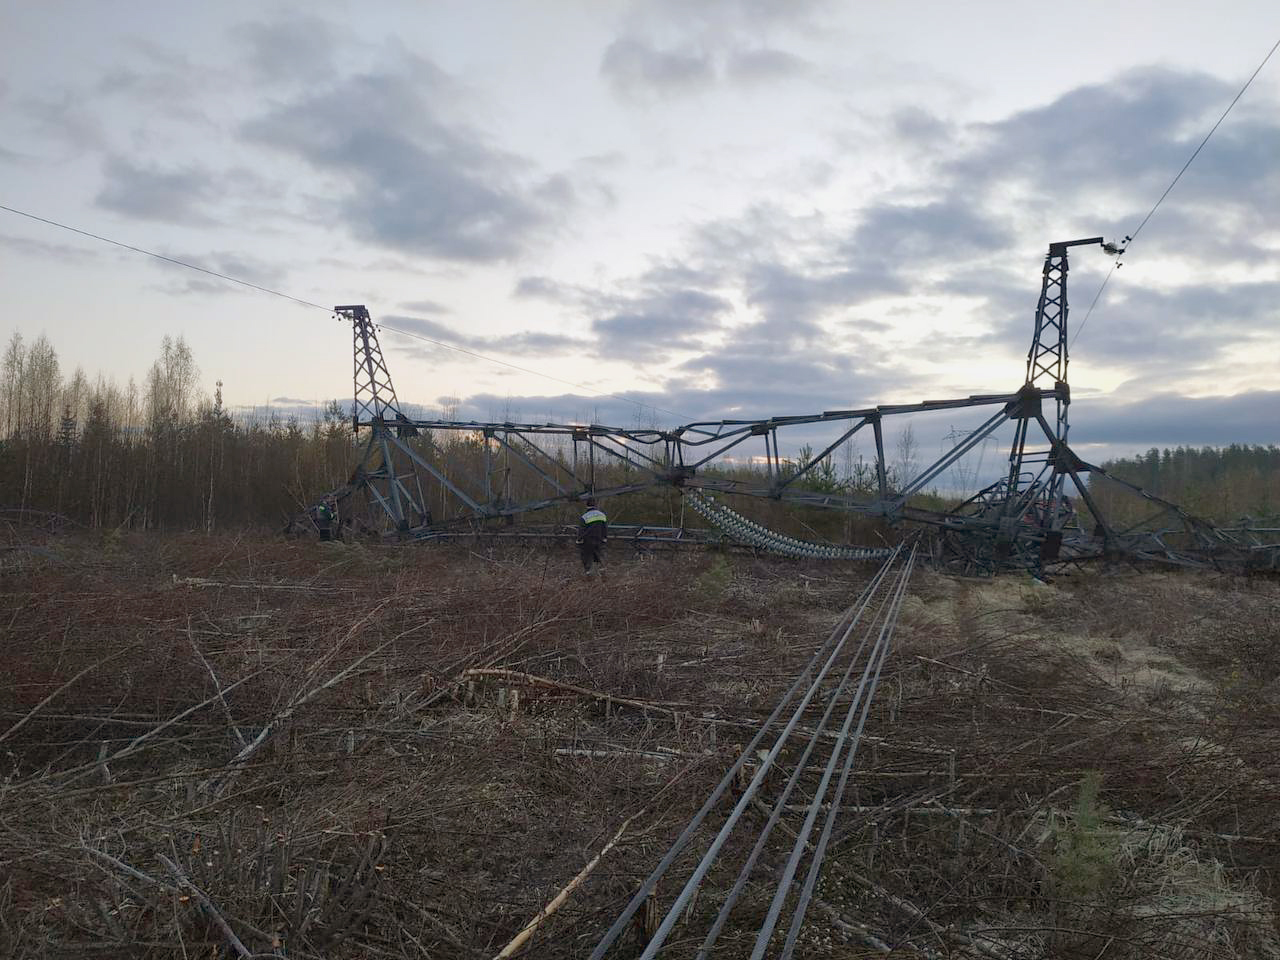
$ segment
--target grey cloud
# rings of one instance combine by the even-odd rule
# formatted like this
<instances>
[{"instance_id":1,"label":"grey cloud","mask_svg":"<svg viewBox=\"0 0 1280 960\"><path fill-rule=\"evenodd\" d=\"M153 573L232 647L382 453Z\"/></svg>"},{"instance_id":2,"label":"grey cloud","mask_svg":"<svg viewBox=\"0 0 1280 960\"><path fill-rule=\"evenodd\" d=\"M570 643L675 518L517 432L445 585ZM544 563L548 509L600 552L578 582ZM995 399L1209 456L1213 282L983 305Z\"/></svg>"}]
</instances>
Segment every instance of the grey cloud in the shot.
<instances>
[{"instance_id":1,"label":"grey cloud","mask_svg":"<svg viewBox=\"0 0 1280 960\"><path fill-rule=\"evenodd\" d=\"M1040 110L1025 111L999 122L961 129L921 111L893 115L889 133L915 155L936 156L923 189L906 200L803 216L766 204L693 228L678 256L604 290L567 284L548 277L523 277L514 294L550 300L590 320L603 348L638 340L649 346L681 331L653 323L654 317L682 318L689 328L724 334L724 344L681 359L662 394L627 395L696 417L762 416L949 394L934 381L912 371L856 320L857 306L874 298L928 294L937 300L942 331L908 352L911 360L953 361L967 355L1009 358L1008 376L999 383L967 385L955 394L1016 388L1032 329L1044 250L1050 240L1130 231L1184 162L1224 101L1224 85L1201 76L1148 69L1128 75L1116 84L1084 86ZM1140 370L1119 395L1165 394L1141 406L1087 395L1080 370L1073 433L1078 442L1129 445L1275 441L1277 395L1266 393L1202 400L1174 396L1180 378L1220 361L1222 349L1271 336L1280 289L1270 283L1202 283L1173 290L1143 286L1120 272L1085 332L1077 353ZM1250 233L1280 202L1272 157L1280 154L1280 125L1261 109L1229 133L1224 125L1142 236L1141 256L1177 255L1194 269L1229 262L1274 263L1275 257ZM1073 332L1109 265L1100 252L1080 250L1072 255ZM971 325L945 328L950 297L981 304ZM748 302L760 320L728 327L729 300ZM680 345L696 351L700 337L690 335ZM929 426L930 444L944 436Z\"/></svg>"},{"instance_id":2,"label":"grey cloud","mask_svg":"<svg viewBox=\"0 0 1280 960\"><path fill-rule=\"evenodd\" d=\"M923 147L928 147L949 141L955 134L954 128L949 122L922 109L913 107L897 111L888 120L892 134L897 140Z\"/></svg>"},{"instance_id":3,"label":"grey cloud","mask_svg":"<svg viewBox=\"0 0 1280 960\"><path fill-rule=\"evenodd\" d=\"M518 280L513 292L515 296L522 297L539 298L561 303L578 302L579 296L578 292L570 286L543 276L524 276Z\"/></svg>"},{"instance_id":4,"label":"grey cloud","mask_svg":"<svg viewBox=\"0 0 1280 960\"><path fill-rule=\"evenodd\" d=\"M87 105L84 98L70 93L64 93L54 98L35 98L22 101L20 108L38 137L68 146L76 153L99 149L104 146L107 140L105 130L98 116Z\"/></svg>"},{"instance_id":5,"label":"grey cloud","mask_svg":"<svg viewBox=\"0 0 1280 960\"><path fill-rule=\"evenodd\" d=\"M754 204L737 217L725 218L697 225L691 238L692 256L702 264L711 264L720 270L733 269L745 263L781 260L787 250L796 248L815 237L824 238L828 235L828 228L822 214L816 214L809 218L798 218L770 204Z\"/></svg>"},{"instance_id":6,"label":"grey cloud","mask_svg":"<svg viewBox=\"0 0 1280 960\"><path fill-rule=\"evenodd\" d=\"M766 48L733 50L726 60L726 75L733 80L748 82L763 82L783 80L805 74L811 67L809 62L800 57L782 50Z\"/></svg>"},{"instance_id":7,"label":"grey cloud","mask_svg":"<svg viewBox=\"0 0 1280 960\"><path fill-rule=\"evenodd\" d=\"M953 260L975 249L984 250L1006 246L1009 238L1008 228L960 198L950 197L945 200L917 205L879 205L869 208L863 215L861 222L842 250L845 256L874 259L890 269L895 263L905 266L930 260Z\"/></svg>"},{"instance_id":8,"label":"grey cloud","mask_svg":"<svg viewBox=\"0 0 1280 960\"><path fill-rule=\"evenodd\" d=\"M449 308L434 301L427 300L406 301L400 304L401 308L415 313L446 314L450 312Z\"/></svg>"},{"instance_id":9,"label":"grey cloud","mask_svg":"<svg viewBox=\"0 0 1280 960\"><path fill-rule=\"evenodd\" d=\"M885 205L869 208L852 234L835 230L822 215L798 216L763 205L754 206L740 217L703 225L695 231L690 261L695 269L720 275L727 285L739 287L747 302L769 317L814 319L881 297L906 294L916 289L914 273L925 264L953 260L958 242L970 242L975 232L983 242L1003 236L992 222L965 206L938 202L913 206Z\"/></svg>"},{"instance_id":10,"label":"grey cloud","mask_svg":"<svg viewBox=\"0 0 1280 960\"><path fill-rule=\"evenodd\" d=\"M286 272L269 263L237 253L216 251L196 255L173 252L166 254L176 259L218 273L269 288L282 285L286 277ZM175 279L173 283L158 288L163 292L177 296L193 294L222 296L250 292L243 285L197 274L180 265L159 261L158 265Z\"/></svg>"},{"instance_id":11,"label":"grey cloud","mask_svg":"<svg viewBox=\"0 0 1280 960\"><path fill-rule=\"evenodd\" d=\"M974 256L978 246L986 247L991 265L1023 253L1015 245L1031 223L1053 232L1041 241L1101 233L1117 239L1135 228L1195 148L1233 92L1227 84L1206 75L1146 67L1128 72L1108 82L1079 87L1043 106L1020 112L998 121L960 128L918 109L891 115L888 128L899 144L921 157L928 168L929 203L945 205L955 217L973 213L972 231L958 218L952 235L955 257ZM1167 252L1209 263L1260 263L1271 255L1258 243L1257 234L1266 227L1268 212L1280 205L1280 178L1275 177L1273 157L1280 153L1280 128L1271 109L1245 110L1243 105L1215 134L1140 237L1136 251L1146 258ZM870 228L859 231L852 241L864 250L876 248ZM1002 220L991 219L995 209L1006 211Z\"/></svg>"},{"instance_id":12,"label":"grey cloud","mask_svg":"<svg viewBox=\"0 0 1280 960\"><path fill-rule=\"evenodd\" d=\"M685 375L663 391L626 391L618 394L627 400L576 395L508 397L505 402L537 419L589 419L617 425L636 423L638 411L643 419L667 426L704 419L767 417L773 415L813 413L868 404L882 400L887 391L905 384L890 371L862 369L853 360L814 353L810 356L795 354L780 358L742 353L716 353L682 365ZM471 416L483 418L501 399L484 393L465 400ZM711 387L691 386L693 377L701 379L709 376L715 381ZM648 407L640 412L635 404Z\"/></svg>"},{"instance_id":13,"label":"grey cloud","mask_svg":"<svg viewBox=\"0 0 1280 960\"><path fill-rule=\"evenodd\" d=\"M721 298L695 290L677 289L658 292L619 303L617 310L594 320L591 329L608 345L637 344L650 347L658 353L692 342L697 336L718 328L721 319L731 311L731 304Z\"/></svg>"},{"instance_id":14,"label":"grey cloud","mask_svg":"<svg viewBox=\"0 0 1280 960\"><path fill-rule=\"evenodd\" d=\"M170 171L140 168L121 156L109 156L104 164L104 184L94 201L100 207L135 218L184 224L207 224L213 222L204 209L205 204L216 199L216 178L208 171L193 167Z\"/></svg>"},{"instance_id":15,"label":"grey cloud","mask_svg":"<svg viewBox=\"0 0 1280 960\"><path fill-rule=\"evenodd\" d=\"M538 183L528 161L490 147L479 135L459 124L447 124L438 105L450 92L447 79L429 64L415 62L401 72L368 74L347 78L320 93L307 94L274 109L243 127L247 138L302 158L318 170L338 177L346 185L336 210L359 238L403 252L459 261L491 261L514 257L564 215L565 196L550 179ZM539 189L550 191L556 202L538 196Z\"/></svg>"},{"instance_id":16,"label":"grey cloud","mask_svg":"<svg viewBox=\"0 0 1280 960\"><path fill-rule=\"evenodd\" d=\"M526 354L550 354L575 352L590 349L592 345L589 340L564 335L533 331L527 331L516 334L491 337L487 339L488 349L500 349L511 353Z\"/></svg>"},{"instance_id":17,"label":"grey cloud","mask_svg":"<svg viewBox=\"0 0 1280 960\"><path fill-rule=\"evenodd\" d=\"M468 337L439 322L416 317L388 314L382 320L397 327L406 328L417 334L435 339L443 340L465 346L471 342Z\"/></svg>"},{"instance_id":18,"label":"grey cloud","mask_svg":"<svg viewBox=\"0 0 1280 960\"><path fill-rule=\"evenodd\" d=\"M868 344L857 331L851 339L860 346L852 350L847 343L836 344L832 337L814 323L793 319L764 321L734 330L726 345L682 362L680 372L701 379L712 375L718 392L737 409L753 409L761 416L882 403L887 393L925 382L923 377L904 366L900 358Z\"/></svg>"},{"instance_id":19,"label":"grey cloud","mask_svg":"<svg viewBox=\"0 0 1280 960\"><path fill-rule=\"evenodd\" d=\"M1131 231L1189 157L1234 92L1228 84L1203 74L1148 68L1129 71L1108 83L1081 87L1042 107L1021 112L999 121L966 130L979 144L942 168L953 189L969 191L980 202L1008 193L1013 185L1032 188L1036 200L1049 209L1073 209L1096 220L1109 216ZM1280 179L1274 175L1274 158L1280 148L1280 128L1271 112L1230 116L1181 180L1158 215L1205 204L1216 217L1231 208L1249 224L1258 222L1253 214L1261 205L1280 203Z\"/></svg>"},{"instance_id":20,"label":"grey cloud","mask_svg":"<svg viewBox=\"0 0 1280 960\"><path fill-rule=\"evenodd\" d=\"M529 276L519 279L515 289L515 296L544 299L561 305L588 318L605 354L610 355L617 349L640 345L653 357L663 357L673 349L692 345L702 335L716 330L733 312L733 305L722 296L703 288L713 285L710 275L676 264L659 264L614 291L603 291L559 283L545 277Z\"/></svg>"},{"instance_id":21,"label":"grey cloud","mask_svg":"<svg viewBox=\"0 0 1280 960\"><path fill-rule=\"evenodd\" d=\"M30 238L0 234L0 246L11 250L15 253L47 260L54 260L70 264L81 264L97 260L103 255L100 250L38 240Z\"/></svg>"},{"instance_id":22,"label":"grey cloud","mask_svg":"<svg viewBox=\"0 0 1280 960\"><path fill-rule=\"evenodd\" d=\"M180 259L221 273L264 286L280 284L285 278L285 271L272 264L234 252L215 252L205 254L181 256Z\"/></svg>"},{"instance_id":23,"label":"grey cloud","mask_svg":"<svg viewBox=\"0 0 1280 960\"><path fill-rule=\"evenodd\" d=\"M662 48L636 35L625 35L613 41L606 49L601 59L600 73L620 96L634 100L643 100L695 93L710 89L722 80L740 84L776 82L801 76L811 69L811 65L801 57L780 49L741 45L730 37L710 33L698 42L689 42L677 47Z\"/></svg>"},{"instance_id":24,"label":"grey cloud","mask_svg":"<svg viewBox=\"0 0 1280 960\"><path fill-rule=\"evenodd\" d=\"M326 22L314 16L303 16L288 20L240 25L233 32L244 45L246 61L258 76L269 81L321 81L332 75L335 69L337 45L334 29Z\"/></svg>"},{"instance_id":25,"label":"grey cloud","mask_svg":"<svg viewBox=\"0 0 1280 960\"><path fill-rule=\"evenodd\" d=\"M1123 276L1107 285L1112 297L1102 300L1091 315L1087 309L1100 284L1097 277L1077 280L1069 320L1073 359L1086 363L1086 367L1075 366L1077 381L1085 377L1089 366L1100 362L1126 367L1135 373L1123 388L1128 392L1161 392L1180 379L1219 364L1225 353L1252 338L1267 337L1274 329L1277 302L1280 298L1280 283L1194 284L1165 290L1123 285ZM985 288L975 282L968 286L971 291L982 290L998 308L989 311L994 323L990 341L1025 354L1031 338L1036 296L1030 271L1020 290L1015 280ZM948 285L950 292L961 292L961 285Z\"/></svg>"},{"instance_id":26,"label":"grey cloud","mask_svg":"<svg viewBox=\"0 0 1280 960\"><path fill-rule=\"evenodd\" d=\"M167 119L206 120L206 115L193 105L202 98L203 86L211 82L211 71L195 64L186 56L139 41L129 44L130 52L126 66L117 66L107 71L96 85L94 93L101 96L130 98L153 112L162 112Z\"/></svg>"},{"instance_id":27,"label":"grey cloud","mask_svg":"<svg viewBox=\"0 0 1280 960\"><path fill-rule=\"evenodd\" d=\"M824 266L803 269L774 263L752 265L743 277L748 303L759 308L769 318L815 319L834 310L851 307L882 296L908 293L908 288L891 267L879 269L869 264L861 264L850 268L833 270Z\"/></svg>"},{"instance_id":28,"label":"grey cloud","mask_svg":"<svg viewBox=\"0 0 1280 960\"><path fill-rule=\"evenodd\" d=\"M710 86L716 77L710 57L706 53L691 51L661 50L638 38L622 37L612 42L605 51L601 61L600 72L619 94L632 97L641 96L654 92L661 94L682 93Z\"/></svg>"},{"instance_id":29,"label":"grey cloud","mask_svg":"<svg viewBox=\"0 0 1280 960\"><path fill-rule=\"evenodd\" d=\"M392 326L446 344L477 352L511 354L560 354L589 350L592 346L591 341L566 335L530 331L481 337L468 335L442 323L417 317L389 315L383 318L393 334ZM431 344L422 345L421 341L414 341L411 351L425 357L437 358L446 355L440 351L448 349Z\"/></svg>"},{"instance_id":30,"label":"grey cloud","mask_svg":"<svg viewBox=\"0 0 1280 960\"><path fill-rule=\"evenodd\" d=\"M1087 329L1091 348L1113 356L1130 357L1144 365L1170 358L1200 363L1211 362L1216 354L1251 334L1260 334L1274 329L1280 282L1233 284L1227 287L1205 285L1188 286L1166 291L1139 287L1127 292L1123 300L1108 310L1109 319Z\"/></svg>"},{"instance_id":31,"label":"grey cloud","mask_svg":"<svg viewBox=\"0 0 1280 960\"><path fill-rule=\"evenodd\" d=\"M1186 143L1193 135L1187 127L1208 107L1221 102L1226 85L1206 76L1159 69L1133 70L1109 82L1076 88L1050 103L971 130L984 142L955 165L956 171L978 179L1002 180L1014 176L1043 178L1050 174L1054 188L1085 183L1102 175L1112 181L1159 173L1171 176L1186 158Z\"/></svg>"},{"instance_id":32,"label":"grey cloud","mask_svg":"<svg viewBox=\"0 0 1280 960\"><path fill-rule=\"evenodd\" d=\"M1165 392L1140 401L1120 402L1110 398L1082 399L1073 404L1072 442L1076 445L1096 443L1140 450L1153 446L1220 445L1227 442L1269 444L1280 443L1280 391L1256 391L1227 396L1189 397Z\"/></svg>"},{"instance_id":33,"label":"grey cloud","mask_svg":"<svg viewBox=\"0 0 1280 960\"><path fill-rule=\"evenodd\" d=\"M735 39L764 30L780 28L818 28L818 15L831 7L830 0L702 0L694 5L682 0L635 0L633 13L661 21L669 28L691 30L710 30Z\"/></svg>"},{"instance_id":34,"label":"grey cloud","mask_svg":"<svg viewBox=\"0 0 1280 960\"><path fill-rule=\"evenodd\" d=\"M599 70L621 97L640 101L701 92L722 83L745 85L795 78L811 70L808 61L777 46L777 40L789 35L813 35L821 30L817 14L830 5L824 0L702 0L694 4L672 0L646 0L632 5L621 34L605 49Z\"/></svg>"}]
</instances>

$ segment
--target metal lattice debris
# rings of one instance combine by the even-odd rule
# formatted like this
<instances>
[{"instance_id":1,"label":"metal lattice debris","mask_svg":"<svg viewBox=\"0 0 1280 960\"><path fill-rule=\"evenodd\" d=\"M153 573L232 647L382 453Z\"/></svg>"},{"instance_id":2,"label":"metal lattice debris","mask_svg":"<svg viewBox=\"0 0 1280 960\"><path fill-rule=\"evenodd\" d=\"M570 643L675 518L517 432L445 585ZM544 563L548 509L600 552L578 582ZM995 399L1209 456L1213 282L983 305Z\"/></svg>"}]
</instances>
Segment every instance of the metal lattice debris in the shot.
<instances>
[{"instance_id":1,"label":"metal lattice debris","mask_svg":"<svg viewBox=\"0 0 1280 960\"><path fill-rule=\"evenodd\" d=\"M339 306L334 311L352 322L355 354L353 429L368 436L361 463L347 485L331 494L346 525L400 539L428 537L462 525L472 531L525 514L594 497L615 497L664 487L681 489L692 508L735 541L784 556L824 559L869 559L885 556L881 547L817 544L765 528L709 496L720 493L853 513L895 524L905 521L936 527L940 561L966 573L987 575L1003 569L1041 570L1092 561L1135 560L1242 570L1280 568L1280 542L1273 531L1256 525L1221 529L1083 459L1069 446L1068 321L1068 248L1103 244L1097 237L1049 245L1023 385L1014 392L752 420L701 420L668 429L572 423L491 422L409 418L398 401L373 322L364 305ZM987 419L913 476L893 478L887 468L883 427L885 418L993 407ZM948 470L1008 425L1014 428L1006 475L951 510L922 507L917 500ZM870 493L806 488L815 468L844 443L868 427L875 444L875 489ZM820 452L798 465L782 455L783 434L828 425L838 436ZM731 451L740 456L749 441L763 442L762 470L743 478L719 469ZM1103 488L1150 513L1137 525L1118 519L1098 495ZM450 435L463 443L439 444L439 435ZM517 472L527 481L521 490L511 480Z\"/></svg>"}]
</instances>

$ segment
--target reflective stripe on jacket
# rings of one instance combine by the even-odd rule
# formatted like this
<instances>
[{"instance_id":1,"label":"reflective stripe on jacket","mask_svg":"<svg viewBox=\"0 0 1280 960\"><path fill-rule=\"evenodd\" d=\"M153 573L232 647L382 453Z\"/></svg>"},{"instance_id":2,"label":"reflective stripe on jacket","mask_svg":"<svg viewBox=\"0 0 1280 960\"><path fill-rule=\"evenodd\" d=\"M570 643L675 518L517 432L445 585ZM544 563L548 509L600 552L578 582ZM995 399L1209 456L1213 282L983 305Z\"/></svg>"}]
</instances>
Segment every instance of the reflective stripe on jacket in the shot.
<instances>
[{"instance_id":1,"label":"reflective stripe on jacket","mask_svg":"<svg viewBox=\"0 0 1280 960\"><path fill-rule=\"evenodd\" d=\"M578 538L581 543L598 545L603 544L607 538L608 530L607 518L603 511L595 508L589 508L580 518L578 532Z\"/></svg>"}]
</instances>

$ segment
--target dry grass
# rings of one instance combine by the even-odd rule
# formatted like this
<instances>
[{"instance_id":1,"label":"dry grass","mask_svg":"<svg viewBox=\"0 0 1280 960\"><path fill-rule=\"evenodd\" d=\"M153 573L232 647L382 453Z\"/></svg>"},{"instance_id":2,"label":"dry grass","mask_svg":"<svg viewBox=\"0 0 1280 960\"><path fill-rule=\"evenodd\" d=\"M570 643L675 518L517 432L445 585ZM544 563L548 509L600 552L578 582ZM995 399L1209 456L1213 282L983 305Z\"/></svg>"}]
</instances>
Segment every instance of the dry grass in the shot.
<instances>
[{"instance_id":1,"label":"dry grass","mask_svg":"<svg viewBox=\"0 0 1280 960\"><path fill-rule=\"evenodd\" d=\"M535 937L528 956L582 958L681 828L869 573L860 567L832 568L688 553L642 557L615 552L606 580L582 578L570 551L489 553L484 547L370 548L211 537L121 538L14 531L1 555L4 637L0 667L0 956L194 957L245 952L296 957L491 957L637 813L621 840ZM804 956L884 955L944 955L1126 957L1275 956L1276 719L1280 695L1276 583L1173 576L975 583L920 573L903 612L900 647L887 668L846 803L880 810L847 815L838 830ZM761 881L736 914L717 956L745 955L769 891ZM701 896L688 931L663 956L689 957L733 874L724 873ZM1101 785L1096 802L1080 807L1081 784L1091 773Z\"/></svg>"}]
</instances>

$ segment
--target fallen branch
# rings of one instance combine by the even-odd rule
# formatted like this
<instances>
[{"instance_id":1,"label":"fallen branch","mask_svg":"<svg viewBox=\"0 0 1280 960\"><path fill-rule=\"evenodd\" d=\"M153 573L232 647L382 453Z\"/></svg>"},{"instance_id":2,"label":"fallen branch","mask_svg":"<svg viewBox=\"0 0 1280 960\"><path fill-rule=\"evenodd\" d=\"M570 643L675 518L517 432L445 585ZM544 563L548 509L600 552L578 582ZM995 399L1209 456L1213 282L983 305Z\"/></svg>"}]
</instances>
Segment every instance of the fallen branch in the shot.
<instances>
[{"instance_id":1,"label":"fallen branch","mask_svg":"<svg viewBox=\"0 0 1280 960\"><path fill-rule=\"evenodd\" d=\"M133 650L142 645L143 641L138 641L116 651L86 667L60 686L34 707L21 719L0 736L0 743L18 731L52 701L87 674L129 651Z\"/></svg>"},{"instance_id":2,"label":"fallen branch","mask_svg":"<svg viewBox=\"0 0 1280 960\"><path fill-rule=\"evenodd\" d=\"M510 636L492 645L488 649L497 648L495 652L484 661L477 669L490 668L520 650L528 640L534 630L560 621L565 618L558 614L546 619L536 619ZM459 685L463 682L466 669L456 673L453 679L429 695L413 708L415 712L429 708L447 696ZM465 657L462 662L467 662Z\"/></svg>"},{"instance_id":3,"label":"fallen branch","mask_svg":"<svg viewBox=\"0 0 1280 960\"><path fill-rule=\"evenodd\" d=\"M253 741L236 754L229 762L228 766L237 766L242 764L255 754L272 734L299 709L307 704L324 692L347 678L366 662L402 637L398 636L386 641L359 658L327 681L311 690L303 696L294 699L281 711L272 718Z\"/></svg>"},{"instance_id":4,"label":"fallen branch","mask_svg":"<svg viewBox=\"0 0 1280 960\"><path fill-rule=\"evenodd\" d=\"M530 922L495 956L494 960L505 960L520 950L529 940L541 925L565 903L570 895L586 880L604 858L618 843L632 822L645 811L641 810L625 820L610 840L596 855L552 900L548 902Z\"/></svg>"},{"instance_id":5,"label":"fallen branch","mask_svg":"<svg viewBox=\"0 0 1280 960\"><path fill-rule=\"evenodd\" d=\"M650 701L619 697L575 685L517 671L493 668L474 668L463 671L460 680L475 678L498 679L517 684L563 690L612 704L632 707L643 710L654 711L675 715L688 716L687 712L673 709L686 704L670 701Z\"/></svg>"},{"instance_id":6,"label":"fallen branch","mask_svg":"<svg viewBox=\"0 0 1280 960\"><path fill-rule=\"evenodd\" d=\"M244 582L222 581L197 577L184 577L180 578L175 574L172 581L175 586L187 586L205 588L217 588L263 590L276 590L302 592L321 592L327 594L335 592L334 587L328 585L318 586L299 584L274 584L255 582ZM343 592L355 592L347 588L335 588Z\"/></svg>"},{"instance_id":7,"label":"fallen branch","mask_svg":"<svg viewBox=\"0 0 1280 960\"><path fill-rule=\"evenodd\" d=\"M230 691L265 672L265 668L255 671L231 684L217 695L206 699L168 719L145 733L138 736L127 745L115 753L105 757L100 755L95 760L60 772L59 776L68 777L67 783L73 782L80 774L88 770L101 769L107 765L124 759L136 753L144 743L220 698L222 692Z\"/></svg>"},{"instance_id":8,"label":"fallen branch","mask_svg":"<svg viewBox=\"0 0 1280 960\"><path fill-rule=\"evenodd\" d=\"M879 813L894 814L910 811L911 815L990 816L996 815L999 811L993 808L960 807L956 808L904 806L900 805L856 805L840 804L840 812L875 814ZM806 813L812 808L809 804L786 804L783 809L787 812ZM831 805L827 803L823 803L818 805L820 810L829 810Z\"/></svg>"},{"instance_id":9,"label":"fallen branch","mask_svg":"<svg viewBox=\"0 0 1280 960\"><path fill-rule=\"evenodd\" d=\"M811 902L815 910L826 918L839 933L846 939L856 938L882 954L891 955L895 949L906 949L921 956L934 960L939 955L922 947L891 946L875 933L867 926L844 916L832 905L816 899Z\"/></svg>"},{"instance_id":10,"label":"fallen branch","mask_svg":"<svg viewBox=\"0 0 1280 960\"><path fill-rule=\"evenodd\" d=\"M684 754L634 750L617 750L574 748L558 748L553 752L557 756L579 757L590 759L628 758L666 762L670 762L689 758Z\"/></svg>"},{"instance_id":11,"label":"fallen branch","mask_svg":"<svg viewBox=\"0 0 1280 960\"><path fill-rule=\"evenodd\" d=\"M196 897L201 906L223 933L231 947L243 958L252 958L254 955L234 933L225 919L206 895L190 881L178 865L163 854L158 854L157 859L163 863L177 879L181 888L186 890Z\"/></svg>"},{"instance_id":12,"label":"fallen branch","mask_svg":"<svg viewBox=\"0 0 1280 960\"><path fill-rule=\"evenodd\" d=\"M105 861L118 870L136 879L152 885L156 885L170 892L178 892L176 888L169 884L145 874L128 864L102 851L82 843L79 847L90 854Z\"/></svg>"},{"instance_id":13,"label":"fallen branch","mask_svg":"<svg viewBox=\"0 0 1280 960\"><path fill-rule=\"evenodd\" d=\"M196 643L193 635L190 616L188 616L187 631L187 636L189 643L209 674L222 705L230 727L242 748L246 743L239 727L235 722L228 703L225 698L223 689L212 667Z\"/></svg>"}]
</instances>

